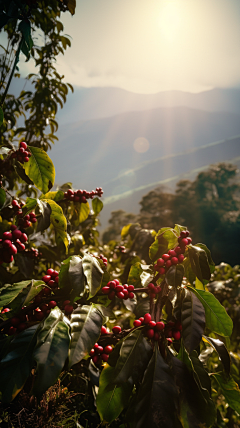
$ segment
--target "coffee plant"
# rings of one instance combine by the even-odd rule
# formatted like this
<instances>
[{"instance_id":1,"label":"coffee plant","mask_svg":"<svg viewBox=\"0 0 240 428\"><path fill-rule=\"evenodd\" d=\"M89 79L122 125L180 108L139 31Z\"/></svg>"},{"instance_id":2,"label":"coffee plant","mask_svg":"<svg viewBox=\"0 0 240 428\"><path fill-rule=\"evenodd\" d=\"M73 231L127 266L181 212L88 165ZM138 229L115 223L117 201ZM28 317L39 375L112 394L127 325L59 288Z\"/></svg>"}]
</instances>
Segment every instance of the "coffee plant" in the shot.
<instances>
[{"instance_id":1,"label":"coffee plant","mask_svg":"<svg viewBox=\"0 0 240 428\"><path fill-rule=\"evenodd\" d=\"M123 228L121 242L112 241L101 247L96 229L99 214L103 207L101 186L92 191L72 189L69 182L53 192L55 170L51 160L44 150L21 142L18 148L1 147L2 179L0 193L1 212L0 223L0 269L1 273L0 306L1 316L0 382L1 400L3 405L15 400L30 380L29 396L40 400L45 392L57 382L62 375L81 373L90 385L97 411L97 423L103 422L113 426L146 427L211 427L224 422L225 413L217 408L216 390L222 396L237 420L240 410L240 394L228 347L233 325L232 319L210 290L214 291L214 282L209 283L215 269L210 252L204 244L193 243L186 226L165 227L156 232L143 229L137 224L129 224ZM18 178L35 190L35 197L22 198L6 189L13 167L16 162L21 163L25 174ZM216 361L213 365L206 355L215 355Z\"/></svg>"}]
</instances>

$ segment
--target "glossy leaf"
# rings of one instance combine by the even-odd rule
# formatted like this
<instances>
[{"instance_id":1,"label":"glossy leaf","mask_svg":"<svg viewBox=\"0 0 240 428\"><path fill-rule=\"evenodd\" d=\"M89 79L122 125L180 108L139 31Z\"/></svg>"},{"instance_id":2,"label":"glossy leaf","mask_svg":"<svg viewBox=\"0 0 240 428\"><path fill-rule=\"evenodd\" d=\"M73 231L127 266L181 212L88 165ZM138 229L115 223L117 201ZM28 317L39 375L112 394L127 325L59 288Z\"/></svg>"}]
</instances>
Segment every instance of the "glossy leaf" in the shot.
<instances>
[{"instance_id":1,"label":"glossy leaf","mask_svg":"<svg viewBox=\"0 0 240 428\"><path fill-rule=\"evenodd\" d=\"M32 155L28 162L24 163L23 167L24 167L26 175L31 179L36 187L45 194L53 187L55 179L55 169L53 164L51 160L47 154L44 150L33 146L28 146L28 150L30 151Z\"/></svg>"},{"instance_id":2,"label":"glossy leaf","mask_svg":"<svg viewBox=\"0 0 240 428\"><path fill-rule=\"evenodd\" d=\"M6 200L6 193L4 189L2 188L0 188L0 209L2 208Z\"/></svg>"},{"instance_id":3,"label":"glossy leaf","mask_svg":"<svg viewBox=\"0 0 240 428\"><path fill-rule=\"evenodd\" d=\"M36 208L38 202L37 198L32 198L28 197L26 200L25 205L22 207L23 215L27 215L28 214Z\"/></svg>"},{"instance_id":4,"label":"glossy leaf","mask_svg":"<svg viewBox=\"0 0 240 428\"><path fill-rule=\"evenodd\" d=\"M226 347L224 343L218 339L210 338L212 337L203 336L203 340L205 341L213 347L216 351L217 352L222 363L225 371L228 376L230 373L230 369L231 361L230 356Z\"/></svg>"},{"instance_id":5,"label":"glossy leaf","mask_svg":"<svg viewBox=\"0 0 240 428\"><path fill-rule=\"evenodd\" d=\"M7 306L11 308L12 310L16 311L20 310L22 306L27 306L42 289L45 285L44 281L38 280L25 280L27 281L22 281L18 283L14 283L13 285L8 284L1 289L0 296L0 307Z\"/></svg>"},{"instance_id":6,"label":"glossy leaf","mask_svg":"<svg viewBox=\"0 0 240 428\"><path fill-rule=\"evenodd\" d=\"M55 307L45 320L41 329L38 334L38 339L36 347L34 351L34 358L37 364L36 376L33 387L32 393L39 397L52 385L55 383L63 368L68 355L69 343L70 343L69 322L60 309Z\"/></svg>"},{"instance_id":7,"label":"glossy leaf","mask_svg":"<svg viewBox=\"0 0 240 428\"><path fill-rule=\"evenodd\" d=\"M56 237L56 242L63 241L64 244L67 250L69 244L68 240L67 229L67 222L66 218L63 213L62 208L54 201L50 199L43 199L42 202L44 202L48 204L51 208L50 220L52 225L55 231Z\"/></svg>"},{"instance_id":8,"label":"glossy leaf","mask_svg":"<svg viewBox=\"0 0 240 428\"><path fill-rule=\"evenodd\" d=\"M118 385L123 383L127 381L133 375L135 382L139 378L147 366L152 354L152 348L143 336L142 329L138 329L130 333L124 340L123 340L116 366L115 367L115 371L113 375L112 382Z\"/></svg>"},{"instance_id":9,"label":"glossy leaf","mask_svg":"<svg viewBox=\"0 0 240 428\"><path fill-rule=\"evenodd\" d=\"M104 369L101 374L99 382L99 389L96 401L97 409L102 420L110 423L116 419L122 411L128 404L132 389L133 385L129 380L122 385L118 386L111 383L113 374L115 369L107 365Z\"/></svg>"},{"instance_id":10,"label":"glossy leaf","mask_svg":"<svg viewBox=\"0 0 240 428\"><path fill-rule=\"evenodd\" d=\"M141 287L142 286L141 279L141 275L143 272L143 270L140 262L138 262L131 266L130 271L128 277L127 283L130 284L134 285L135 288Z\"/></svg>"},{"instance_id":11,"label":"glossy leaf","mask_svg":"<svg viewBox=\"0 0 240 428\"><path fill-rule=\"evenodd\" d=\"M47 199L54 200L56 202L60 201L60 200L64 199L64 192L60 190L56 191L53 191L49 192L44 195L41 195L40 199Z\"/></svg>"},{"instance_id":12,"label":"glossy leaf","mask_svg":"<svg viewBox=\"0 0 240 428\"><path fill-rule=\"evenodd\" d=\"M178 243L178 237L177 233L174 229L168 228L162 228L157 234L153 243L150 247L149 250L149 256L151 260L155 261L170 249L174 248Z\"/></svg>"},{"instance_id":13,"label":"glossy leaf","mask_svg":"<svg viewBox=\"0 0 240 428\"><path fill-rule=\"evenodd\" d=\"M76 219L75 224L76 226L83 222L88 218L90 211L90 206L88 202L84 203L74 203L74 210L76 211L76 215L77 221Z\"/></svg>"},{"instance_id":14,"label":"glossy leaf","mask_svg":"<svg viewBox=\"0 0 240 428\"><path fill-rule=\"evenodd\" d=\"M97 197L92 200L92 207L95 215L97 215L102 211L103 207L103 202Z\"/></svg>"},{"instance_id":15,"label":"glossy leaf","mask_svg":"<svg viewBox=\"0 0 240 428\"><path fill-rule=\"evenodd\" d=\"M71 326L71 340L69 352L69 366L70 368L75 364L82 360L90 351L99 338L103 321L103 316L101 312L93 304L90 306L84 305L81 307L79 307L72 313L70 322Z\"/></svg>"},{"instance_id":16,"label":"glossy leaf","mask_svg":"<svg viewBox=\"0 0 240 428\"><path fill-rule=\"evenodd\" d=\"M104 272L103 271L97 259L89 254L85 254L82 260L83 271L86 278L89 289L89 298L93 297L100 290Z\"/></svg>"},{"instance_id":17,"label":"glossy leaf","mask_svg":"<svg viewBox=\"0 0 240 428\"><path fill-rule=\"evenodd\" d=\"M179 264L170 267L165 276L165 279L168 284L169 285L175 287L179 287L181 286L184 274L184 269L183 265Z\"/></svg>"},{"instance_id":18,"label":"glossy leaf","mask_svg":"<svg viewBox=\"0 0 240 428\"><path fill-rule=\"evenodd\" d=\"M206 321L206 327L208 328L213 332L226 337L231 336L233 325L233 323L231 319L228 315L225 309L215 297L212 293L205 291L201 290L197 290L191 287L188 287L191 291L195 293L195 294L201 302L204 307L205 311Z\"/></svg>"},{"instance_id":19,"label":"glossy leaf","mask_svg":"<svg viewBox=\"0 0 240 428\"><path fill-rule=\"evenodd\" d=\"M182 329L183 327L182 334L183 340L185 347L190 354L199 344L202 338L205 326L205 312L204 308L202 304L196 296L188 290L186 288L184 291L184 296L182 302L181 317Z\"/></svg>"},{"instance_id":20,"label":"glossy leaf","mask_svg":"<svg viewBox=\"0 0 240 428\"><path fill-rule=\"evenodd\" d=\"M4 402L9 402L14 399L17 394L21 391L29 375L34 364L33 356L33 352L37 339L37 326L35 324L17 335L10 343L7 355L1 360L0 367L0 390L2 394L1 400Z\"/></svg>"},{"instance_id":21,"label":"glossy leaf","mask_svg":"<svg viewBox=\"0 0 240 428\"><path fill-rule=\"evenodd\" d=\"M215 268L215 264L213 260L212 261L211 253L207 246L205 244L199 243L195 245L198 247L199 247L204 250L207 256L208 262L210 269L211 275L214 272Z\"/></svg>"},{"instance_id":22,"label":"glossy leaf","mask_svg":"<svg viewBox=\"0 0 240 428\"><path fill-rule=\"evenodd\" d=\"M210 428L215 420L215 411L214 404L209 395L207 401L201 393L202 386L199 387L194 378L193 373L193 367L190 363L190 369L188 369L184 361L179 361L178 358L171 356L171 362L174 376L179 390L180 412L180 419L184 428L200 428L204 426Z\"/></svg>"},{"instance_id":23,"label":"glossy leaf","mask_svg":"<svg viewBox=\"0 0 240 428\"><path fill-rule=\"evenodd\" d=\"M51 207L48 202L40 200L38 200L38 203L36 212L37 214L39 210L40 215L41 214L39 218L38 216L37 227L37 232L42 232L47 229L48 229L51 223L51 217L52 211Z\"/></svg>"},{"instance_id":24,"label":"glossy leaf","mask_svg":"<svg viewBox=\"0 0 240 428\"><path fill-rule=\"evenodd\" d=\"M209 280L211 276L211 272L210 269L206 252L201 248L197 246L190 245L188 248L188 251L192 269L195 274L202 283L205 278L205 280Z\"/></svg>"},{"instance_id":25,"label":"glossy leaf","mask_svg":"<svg viewBox=\"0 0 240 428\"><path fill-rule=\"evenodd\" d=\"M234 380L232 377L228 378L226 376L223 372L221 373L216 373L211 375L215 378L215 379L219 385L226 400L230 407L238 413L240 414L240 390L238 385Z\"/></svg>"},{"instance_id":26,"label":"glossy leaf","mask_svg":"<svg viewBox=\"0 0 240 428\"><path fill-rule=\"evenodd\" d=\"M71 300L73 301L75 297L80 296L84 292L85 282L85 277L83 272L82 261L81 257L75 256L71 256L66 260L62 262L60 271L59 276L59 284L60 288L64 288L69 295Z\"/></svg>"},{"instance_id":27,"label":"glossy leaf","mask_svg":"<svg viewBox=\"0 0 240 428\"><path fill-rule=\"evenodd\" d=\"M164 428L177 428L177 406L178 394L177 387L174 381L170 368L163 359L158 349L158 346L155 346L154 352L146 370L136 398L136 404L132 410L134 413L134 421L133 426L137 428L155 428L159 427Z\"/></svg>"}]
</instances>

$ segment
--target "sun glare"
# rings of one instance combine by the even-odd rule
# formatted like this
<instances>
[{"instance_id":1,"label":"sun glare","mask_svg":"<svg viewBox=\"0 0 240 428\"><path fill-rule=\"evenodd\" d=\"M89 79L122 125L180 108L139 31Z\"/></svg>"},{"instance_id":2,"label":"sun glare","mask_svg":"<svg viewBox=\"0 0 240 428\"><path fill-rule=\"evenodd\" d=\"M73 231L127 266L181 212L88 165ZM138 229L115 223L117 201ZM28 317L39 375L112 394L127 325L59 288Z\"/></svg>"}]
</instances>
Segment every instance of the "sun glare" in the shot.
<instances>
[{"instance_id":1,"label":"sun glare","mask_svg":"<svg viewBox=\"0 0 240 428\"><path fill-rule=\"evenodd\" d=\"M182 20L181 15L181 8L179 7L179 3L175 1L168 1L163 7L160 13L160 21L159 23L161 32L166 39L170 41L171 41L175 40L178 35L181 25Z\"/></svg>"}]
</instances>

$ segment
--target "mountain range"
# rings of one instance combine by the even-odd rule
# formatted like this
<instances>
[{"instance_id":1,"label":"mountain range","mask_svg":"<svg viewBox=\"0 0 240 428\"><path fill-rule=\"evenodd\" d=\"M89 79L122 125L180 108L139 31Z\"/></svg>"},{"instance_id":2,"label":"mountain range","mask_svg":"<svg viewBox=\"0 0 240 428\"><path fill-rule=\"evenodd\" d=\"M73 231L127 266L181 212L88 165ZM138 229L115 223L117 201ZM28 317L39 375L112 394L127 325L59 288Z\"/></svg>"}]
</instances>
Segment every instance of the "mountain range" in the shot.
<instances>
[{"instance_id":1,"label":"mountain range","mask_svg":"<svg viewBox=\"0 0 240 428\"><path fill-rule=\"evenodd\" d=\"M137 213L139 209L138 203L143 195L158 185L167 184L172 190L178 180L185 176L194 178L198 171L212 163L234 159L239 163L240 149L240 90L218 88L196 94L177 91L169 91L156 94L136 94L117 88L76 88L73 94L69 94L67 103L57 116L59 127L57 135L59 139L49 153L56 168L56 184L72 181L73 187L91 190L98 186L103 186L105 206L101 221L103 227L105 227L111 211L122 208L127 211ZM19 86L15 86L11 86L13 91L19 90Z\"/></svg>"}]
</instances>

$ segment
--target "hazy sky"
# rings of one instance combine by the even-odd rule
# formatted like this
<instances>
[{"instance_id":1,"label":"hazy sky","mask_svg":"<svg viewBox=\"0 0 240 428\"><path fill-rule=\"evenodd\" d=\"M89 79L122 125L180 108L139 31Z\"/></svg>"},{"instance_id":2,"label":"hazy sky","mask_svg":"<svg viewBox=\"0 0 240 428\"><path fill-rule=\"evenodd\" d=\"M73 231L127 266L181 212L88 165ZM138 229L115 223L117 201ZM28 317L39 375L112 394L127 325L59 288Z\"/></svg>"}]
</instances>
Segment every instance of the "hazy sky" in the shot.
<instances>
[{"instance_id":1,"label":"hazy sky","mask_svg":"<svg viewBox=\"0 0 240 428\"><path fill-rule=\"evenodd\" d=\"M59 72L65 75L66 79L75 86L91 87L96 86L113 86L140 93L155 93L160 91L173 89L196 92L214 87L233 87L240 86L240 0L77 0L76 14L72 17L69 13L63 14L64 32L72 37L72 47L58 60ZM30 63L25 63L20 69L30 68Z\"/></svg>"}]
</instances>

